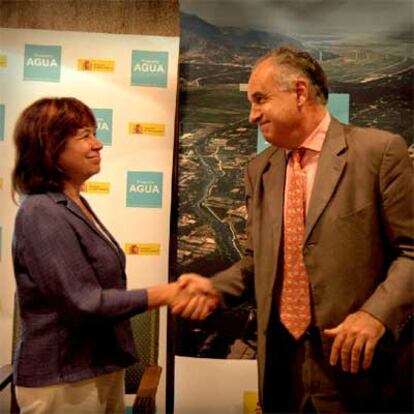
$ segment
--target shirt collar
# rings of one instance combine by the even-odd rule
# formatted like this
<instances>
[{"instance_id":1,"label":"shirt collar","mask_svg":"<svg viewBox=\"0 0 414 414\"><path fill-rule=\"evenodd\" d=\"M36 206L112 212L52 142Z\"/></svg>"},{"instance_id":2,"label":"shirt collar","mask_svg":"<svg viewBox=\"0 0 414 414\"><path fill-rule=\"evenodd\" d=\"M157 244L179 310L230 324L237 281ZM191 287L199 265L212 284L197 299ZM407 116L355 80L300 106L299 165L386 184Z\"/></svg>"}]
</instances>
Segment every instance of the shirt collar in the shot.
<instances>
[{"instance_id":1,"label":"shirt collar","mask_svg":"<svg viewBox=\"0 0 414 414\"><path fill-rule=\"evenodd\" d=\"M317 152L321 152L322 147L328 130L331 119L331 116L327 110L323 119L318 125L302 143L299 148L305 148ZM287 155L293 150L285 150Z\"/></svg>"},{"instance_id":2,"label":"shirt collar","mask_svg":"<svg viewBox=\"0 0 414 414\"><path fill-rule=\"evenodd\" d=\"M301 145L302 148L308 149L316 152L320 152L322 148L331 119L329 112L327 111L325 116L320 123L303 142Z\"/></svg>"}]
</instances>

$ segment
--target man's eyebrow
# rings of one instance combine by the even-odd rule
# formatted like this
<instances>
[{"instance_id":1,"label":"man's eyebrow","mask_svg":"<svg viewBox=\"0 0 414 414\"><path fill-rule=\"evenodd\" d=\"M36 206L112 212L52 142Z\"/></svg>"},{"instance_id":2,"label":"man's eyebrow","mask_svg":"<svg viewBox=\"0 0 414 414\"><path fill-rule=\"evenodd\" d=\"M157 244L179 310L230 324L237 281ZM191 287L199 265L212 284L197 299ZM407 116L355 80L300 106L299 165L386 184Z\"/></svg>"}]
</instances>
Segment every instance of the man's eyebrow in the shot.
<instances>
[{"instance_id":1,"label":"man's eyebrow","mask_svg":"<svg viewBox=\"0 0 414 414\"><path fill-rule=\"evenodd\" d=\"M266 95L262 92L258 91L256 92L254 92L251 96L252 101L254 99L256 99L264 96Z\"/></svg>"}]
</instances>

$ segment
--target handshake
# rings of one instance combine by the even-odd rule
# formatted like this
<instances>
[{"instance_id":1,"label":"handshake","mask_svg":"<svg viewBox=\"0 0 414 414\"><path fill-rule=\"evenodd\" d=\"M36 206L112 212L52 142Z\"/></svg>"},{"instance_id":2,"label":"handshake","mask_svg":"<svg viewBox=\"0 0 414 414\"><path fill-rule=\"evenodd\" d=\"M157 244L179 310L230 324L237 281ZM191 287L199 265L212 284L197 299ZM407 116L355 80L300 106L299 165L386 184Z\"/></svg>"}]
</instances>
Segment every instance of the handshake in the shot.
<instances>
[{"instance_id":1,"label":"handshake","mask_svg":"<svg viewBox=\"0 0 414 414\"><path fill-rule=\"evenodd\" d=\"M167 302L168 305L171 309L172 314L185 318L196 320L203 320L213 311L219 306L219 297L210 279L206 278L194 273L188 273L180 276L177 281L168 285L171 287L171 294Z\"/></svg>"}]
</instances>

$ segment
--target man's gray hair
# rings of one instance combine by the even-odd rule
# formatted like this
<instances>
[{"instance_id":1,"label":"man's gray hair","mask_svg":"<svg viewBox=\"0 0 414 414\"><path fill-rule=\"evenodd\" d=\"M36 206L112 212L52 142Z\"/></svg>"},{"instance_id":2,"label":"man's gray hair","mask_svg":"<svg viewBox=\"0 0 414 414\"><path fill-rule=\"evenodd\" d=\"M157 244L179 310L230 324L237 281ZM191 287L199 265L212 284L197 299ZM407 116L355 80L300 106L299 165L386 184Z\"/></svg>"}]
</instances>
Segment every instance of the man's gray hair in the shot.
<instances>
[{"instance_id":1,"label":"man's gray hair","mask_svg":"<svg viewBox=\"0 0 414 414\"><path fill-rule=\"evenodd\" d=\"M257 61L254 68L264 61L269 59L282 70L275 73L275 79L278 84L287 90L292 89L294 80L299 76L303 76L309 81L312 98L317 102L324 105L328 102L328 93L329 95L327 78L322 68L317 61L307 52L294 49L288 46L283 46L272 50Z\"/></svg>"}]
</instances>

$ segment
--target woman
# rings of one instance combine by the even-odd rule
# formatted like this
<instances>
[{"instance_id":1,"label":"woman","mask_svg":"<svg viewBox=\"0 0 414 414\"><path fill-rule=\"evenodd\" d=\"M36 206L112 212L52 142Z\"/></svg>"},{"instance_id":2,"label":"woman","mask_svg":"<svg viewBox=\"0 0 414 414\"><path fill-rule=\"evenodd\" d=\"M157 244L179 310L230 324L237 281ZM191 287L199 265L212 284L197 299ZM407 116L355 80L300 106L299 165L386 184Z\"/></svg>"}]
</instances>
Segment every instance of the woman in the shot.
<instances>
[{"instance_id":1,"label":"woman","mask_svg":"<svg viewBox=\"0 0 414 414\"><path fill-rule=\"evenodd\" d=\"M102 144L96 137L96 122L92 112L86 105L74 98L44 98L35 102L23 111L16 125L14 137L17 155L12 180L14 193L26 195L16 217L13 247L13 257L22 328L14 362L16 393L22 413L103 413L124 412L124 368L134 362L136 358L129 320L132 315L163 305L173 305L191 298L176 283L126 291L125 257L120 247L80 194L83 183L100 170Z\"/></svg>"}]
</instances>

